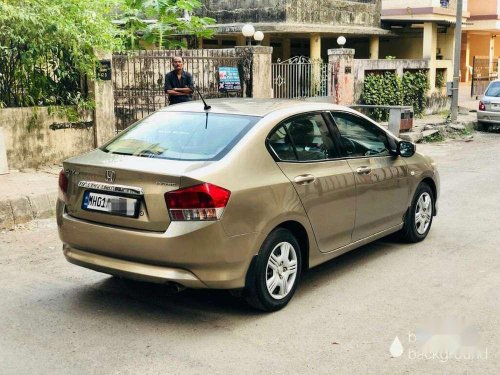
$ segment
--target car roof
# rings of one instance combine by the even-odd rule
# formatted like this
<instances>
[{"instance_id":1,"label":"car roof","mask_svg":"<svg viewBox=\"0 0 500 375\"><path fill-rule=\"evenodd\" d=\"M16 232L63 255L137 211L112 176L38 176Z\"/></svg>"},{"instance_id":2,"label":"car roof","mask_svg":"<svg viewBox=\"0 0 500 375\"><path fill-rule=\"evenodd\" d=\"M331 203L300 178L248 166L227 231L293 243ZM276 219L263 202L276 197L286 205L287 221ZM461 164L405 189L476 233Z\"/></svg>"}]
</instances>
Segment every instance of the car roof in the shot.
<instances>
[{"instance_id":1,"label":"car roof","mask_svg":"<svg viewBox=\"0 0 500 375\"><path fill-rule=\"evenodd\" d=\"M271 113L276 111L289 109L291 114L307 111L328 110L342 109L340 110L350 110L346 107L332 104L333 103L290 99L267 99L245 98L223 98L221 99L206 99L207 104L211 106L210 112L214 113L235 114L257 116L263 117ZM205 112L202 100L197 100L165 107L159 111L164 112Z\"/></svg>"}]
</instances>

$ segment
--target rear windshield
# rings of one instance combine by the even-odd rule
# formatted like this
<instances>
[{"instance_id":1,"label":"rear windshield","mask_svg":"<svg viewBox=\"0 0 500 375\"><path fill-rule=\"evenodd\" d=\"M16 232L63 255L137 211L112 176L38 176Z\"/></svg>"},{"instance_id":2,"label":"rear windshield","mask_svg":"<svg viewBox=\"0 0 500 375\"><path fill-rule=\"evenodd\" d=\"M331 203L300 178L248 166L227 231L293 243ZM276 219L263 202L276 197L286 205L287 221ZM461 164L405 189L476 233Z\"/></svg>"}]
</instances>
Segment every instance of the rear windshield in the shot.
<instances>
[{"instance_id":1,"label":"rear windshield","mask_svg":"<svg viewBox=\"0 0 500 375\"><path fill-rule=\"evenodd\" d=\"M156 112L133 126L104 147L104 151L117 154L166 159L199 161L204 160L217 160L223 157L261 117L224 114L208 113L166 112Z\"/></svg>"},{"instance_id":2,"label":"rear windshield","mask_svg":"<svg viewBox=\"0 0 500 375\"><path fill-rule=\"evenodd\" d=\"M500 82L492 82L489 86L485 94L485 96L496 97L500 97Z\"/></svg>"}]
</instances>

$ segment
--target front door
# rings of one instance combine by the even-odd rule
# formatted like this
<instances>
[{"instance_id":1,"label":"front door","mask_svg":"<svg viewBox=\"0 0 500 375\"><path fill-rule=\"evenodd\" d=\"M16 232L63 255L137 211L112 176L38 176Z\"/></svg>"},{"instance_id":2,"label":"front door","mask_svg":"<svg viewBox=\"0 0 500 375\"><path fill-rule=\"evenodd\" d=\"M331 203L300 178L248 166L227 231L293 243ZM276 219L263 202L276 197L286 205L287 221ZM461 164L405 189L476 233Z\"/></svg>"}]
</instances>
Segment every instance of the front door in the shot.
<instances>
[{"instance_id":1,"label":"front door","mask_svg":"<svg viewBox=\"0 0 500 375\"><path fill-rule=\"evenodd\" d=\"M352 240L356 241L390 228L402 223L404 215L408 206L409 192L408 169L406 164L400 156L391 155L390 149L395 147L395 143L385 131L366 119L351 113L341 112L332 112L339 133L345 156L354 173L356 184L356 220Z\"/></svg>"},{"instance_id":2,"label":"front door","mask_svg":"<svg viewBox=\"0 0 500 375\"><path fill-rule=\"evenodd\" d=\"M310 113L292 117L284 121L268 138L269 146L273 149L279 160L277 164L292 183L300 198L312 226L320 251L327 252L337 249L350 243L355 217L355 184L354 175L347 161L339 159L339 151L335 145L322 113Z\"/></svg>"}]
</instances>

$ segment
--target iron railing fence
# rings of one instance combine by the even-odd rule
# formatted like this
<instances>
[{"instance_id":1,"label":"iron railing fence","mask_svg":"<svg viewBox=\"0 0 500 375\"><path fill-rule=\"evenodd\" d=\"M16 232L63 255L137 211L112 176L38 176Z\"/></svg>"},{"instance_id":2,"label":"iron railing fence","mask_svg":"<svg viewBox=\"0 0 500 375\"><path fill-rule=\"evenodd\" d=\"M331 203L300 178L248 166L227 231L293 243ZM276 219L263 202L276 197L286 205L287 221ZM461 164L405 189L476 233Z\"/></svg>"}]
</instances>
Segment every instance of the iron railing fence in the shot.
<instances>
[{"instance_id":1,"label":"iron railing fence","mask_svg":"<svg viewBox=\"0 0 500 375\"><path fill-rule=\"evenodd\" d=\"M272 63L272 81L274 98L303 98L323 96L328 96L329 81L331 76L331 66L327 63L320 61L315 61L303 56L297 56L282 62Z\"/></svg>"},{"instance_id":2,"label":"iron railing fence","mask_svg":"<svg viewBox=\"0 0 500 375\"><path fill-rule=\"evenodd\" d=\"M50 105L61 105L74 104L78 98L87 99L88 89L86 80L75 67L71 54L61 50L55 50L36 56L28 51L23 50L22 45L12 48L0 47L0 107L20 107Z\"/></svg>"},{"instance_id":3,"label":"iron railing fence","mask_svg":"<svg viewBox=\"0 0 500 375\"><path fill-rule=\"evenodd\" d=\"M182 56L184 61L184 69L192 74L195 85L206 99L224 97L229 94L219 92L219 86L218 67L238 67L242 59L235 56L234 49L221 49L219 50L185 50L181 51L165 50L156 50L136 51L125 53L113 53L113 80L116 123L117 131L121 131L130 125L157 110L168 105L168 99L164 92L164 84L165 74L173 70L172 61L173 56ZM200 98L196 91L193 96L194 101ZM241 92L230 95L242 96Z\"/></svg>"},{"instance_id":4,"label":"iron railing fence","mask_svg":"<svg viewBox=\"0 0 500 375\"><path fill-rule=\"evenodd\" d=\"M499 78L498 69L499 69L498 60L496 59L491 60L487 57L479 57L475 56L473 59L472 82L471 83L471 97L477 97L483 95L489 83L495 79Z\"/></svg>"}]
</instances>

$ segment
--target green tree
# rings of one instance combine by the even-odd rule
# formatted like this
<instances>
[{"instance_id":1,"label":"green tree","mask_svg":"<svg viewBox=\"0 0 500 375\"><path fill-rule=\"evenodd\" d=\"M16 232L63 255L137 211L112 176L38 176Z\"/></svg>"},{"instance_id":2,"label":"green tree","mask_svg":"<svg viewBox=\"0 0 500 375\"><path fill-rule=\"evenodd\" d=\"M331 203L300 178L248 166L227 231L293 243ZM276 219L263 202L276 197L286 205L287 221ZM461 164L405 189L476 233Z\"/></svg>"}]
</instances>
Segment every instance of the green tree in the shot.
<instances>
[{"instance_id":1,"label":"green tree","mask_svg":"<svg viewBox=\"0 0 500 375\"><path fill-rule=\"evenodd\" d=\"M2 0L0 4L0 105L15 106L70 104L80 100L80 76L95 76L96 61L95 50L116 50L122 48L121 38L116 37L121 33L111 22L110 11L116 7L118 3L107 0Z\"/></svg>"},{"instance_id":2,"label":"green tree","mask_svg":"<svg viewBox=\"0 0 500 375\"><path fill-rule=\"evenodd\" d=\"M213 29L207 27L215 23L214 19L207 17L200 17L192 14L202 6L201 2L197 0L124 0L116 18L124 22L124 32L126 36L126 44L128 48L133 49L140 48L138 41L142 40L148 44L160 49L186 47L184 42L177 37L181 35L189 35L207 38L211 37L215 33Z\"/></svg>"}]
</instances>

